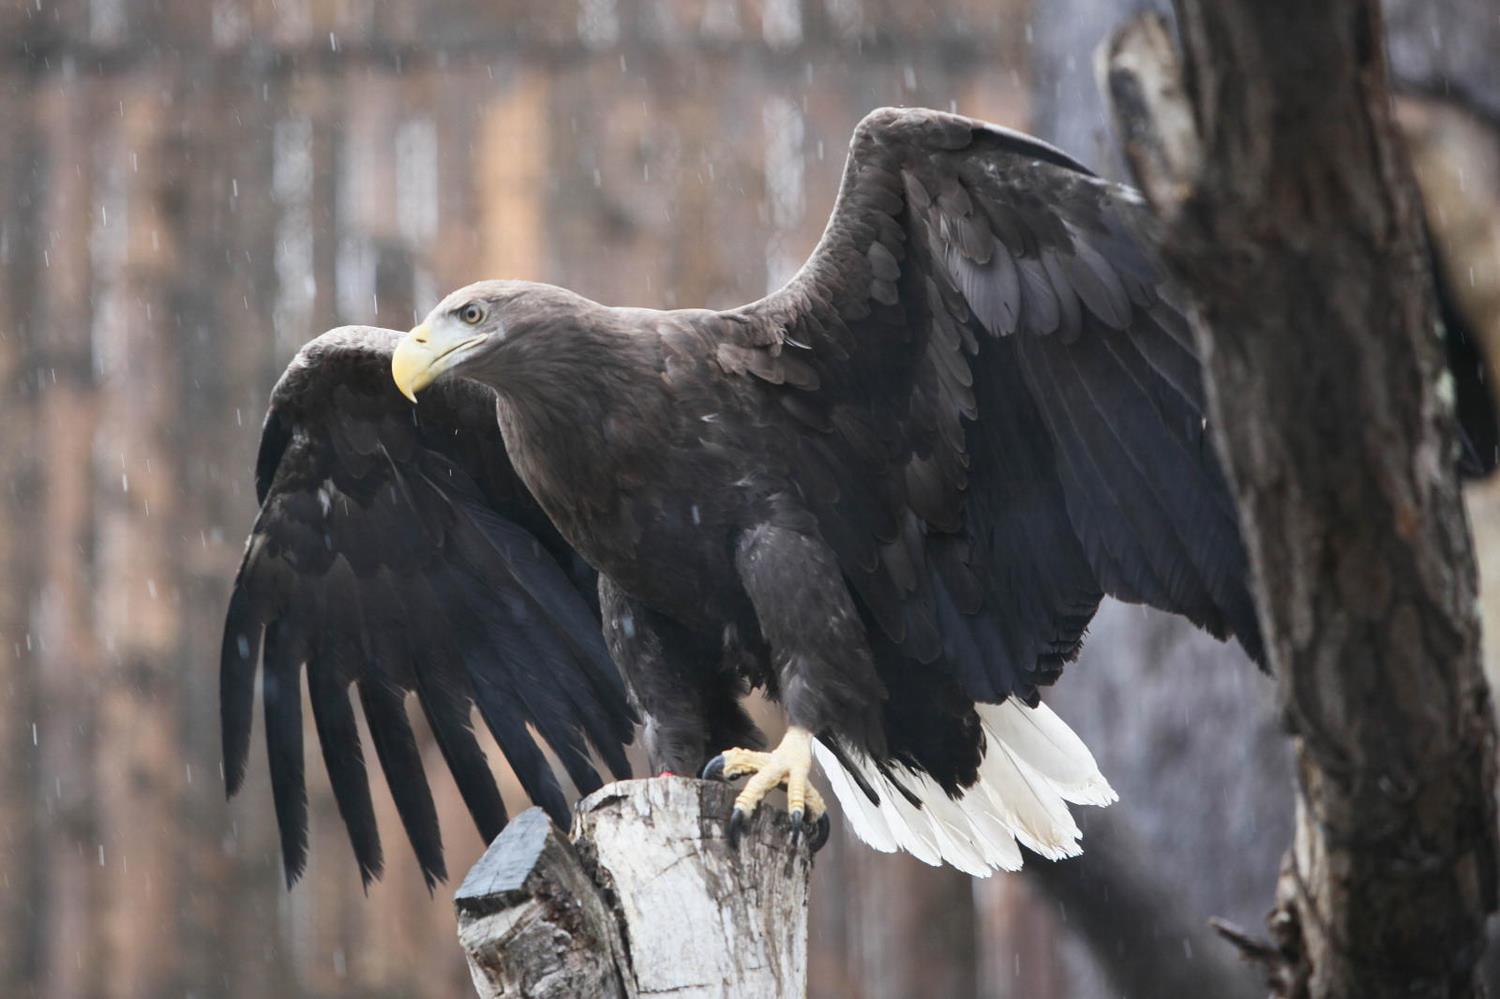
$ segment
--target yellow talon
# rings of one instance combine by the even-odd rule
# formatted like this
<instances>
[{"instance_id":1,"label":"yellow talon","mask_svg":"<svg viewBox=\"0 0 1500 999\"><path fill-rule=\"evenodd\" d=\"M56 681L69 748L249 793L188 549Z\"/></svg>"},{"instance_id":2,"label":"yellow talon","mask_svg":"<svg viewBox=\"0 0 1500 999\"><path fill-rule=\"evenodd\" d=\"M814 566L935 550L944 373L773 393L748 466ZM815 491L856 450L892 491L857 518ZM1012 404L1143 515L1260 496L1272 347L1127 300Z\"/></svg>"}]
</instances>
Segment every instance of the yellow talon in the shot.
<instances>
[{"instance_id":1,"label":"yellow talon","mask_svg":"<svg viewBox=\"0 0 1500 999\"><path fill-rule=\"evenodd\" d=\"M794 822L794 839L801 839L804 824L814 828L813 849L819 848L827 837L827 803L809 780L812 758L812 733L794 725L771 753L735 748L726 750L709 762L703 773L704 778L731 778L747 774L753 775L736 798L730 828L731 842L737 840L739 831L770 790L785 784L789 812Z\"/></svg>"},{"instance_id":2,"label":"yellow talon","mask_svg":"<svg viewBox=\"0 0 1500 999\"><path fill-rule=\"evenodd\" d=\"M719 775L726 779L731 779L748 774L755 773L767 766L771 758L771 754L761 751L736 748L724 750L722 755L724 762Z\"/></svg>"}]
</instances>

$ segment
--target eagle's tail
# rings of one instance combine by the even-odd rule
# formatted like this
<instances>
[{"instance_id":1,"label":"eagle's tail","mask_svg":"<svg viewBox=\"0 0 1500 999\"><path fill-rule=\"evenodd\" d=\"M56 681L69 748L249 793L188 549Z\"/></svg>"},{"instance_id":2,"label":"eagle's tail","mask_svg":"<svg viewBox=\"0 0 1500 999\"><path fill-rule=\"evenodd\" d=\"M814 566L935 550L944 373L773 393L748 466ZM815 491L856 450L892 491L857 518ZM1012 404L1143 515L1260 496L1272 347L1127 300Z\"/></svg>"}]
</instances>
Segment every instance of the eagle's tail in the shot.
<instances>
[{"instance_id":1,"label":"eagle's tail","mask_svg":"<svg viewBox=\"0 0 1500 999\"><path fill-rule=\"evenodd\" d=\"M1032 709L1012 698L999 705L977 704L986 744L977 782L953 799L927 774L898 765L882 768L864 756L846 751L842 758L859 773L853 776L829 749L815 740L814 751L853 829L869 846L888 853L901 849L936 867L944 861L974 876L988 876L994 869L1017 870L1023 863L1018 843L1052 860L1079 855L1080 832L1065 803L1107 805L1118 799L1082 740L1044 704ZM861 781L880 798L877 804L860 788Z\"/></svg>"}]
</instances>

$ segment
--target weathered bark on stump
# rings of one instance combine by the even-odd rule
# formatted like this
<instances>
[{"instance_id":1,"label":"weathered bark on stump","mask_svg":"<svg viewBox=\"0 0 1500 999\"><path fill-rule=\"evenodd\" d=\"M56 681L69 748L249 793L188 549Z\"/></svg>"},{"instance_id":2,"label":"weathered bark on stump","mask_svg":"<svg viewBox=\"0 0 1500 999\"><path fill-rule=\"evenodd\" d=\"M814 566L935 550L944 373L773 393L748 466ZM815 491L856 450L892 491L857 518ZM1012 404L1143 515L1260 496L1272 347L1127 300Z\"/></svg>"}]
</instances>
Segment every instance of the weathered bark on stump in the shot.
<instances>
[{"instance_id":1,"label":"weathered bark on stump","mask_svg":"<svg viewBox=\"0 0 1500 999\"><path fill-rule=\"evenodd\" d=\"M1165 225L1166 256L1194 304L1216 442L1229 470L1255 575L1261 619L1298 762L1298 823L1270 920L1273 944L1244 946L1267 965L1275 994L1301 997L1472 996L1486 915L1495 909L1494 732L1479 660L1474 562L1455 475L1450 388L1445 388L1417 202L1387 89L1379 8L1373 0L1177 0L1186 67L1179 71L1160 23L1138 22L1114 40L1106 57L1107 80L1137 178Z\"/></svg>"},{"instance_id":2,"label":"weathered bark on stump","mask_svg":"<svg viewBox=\"0 0 1500 999\"><path fill-rule=\"evenodd\" d=\"M672 777L610 784L577 804L572 837L564 837L536 807L515 818L470 871L456 896L460 937L477 991L485 999L561 999L585 995L622 999L670 994L676 999L790 999L806 992L808 854L806 846L792 846L786 813L773 808L761 809L735 849L727 843L726 828L735 791L724 785Z\"/></svg>"}]
</instances>

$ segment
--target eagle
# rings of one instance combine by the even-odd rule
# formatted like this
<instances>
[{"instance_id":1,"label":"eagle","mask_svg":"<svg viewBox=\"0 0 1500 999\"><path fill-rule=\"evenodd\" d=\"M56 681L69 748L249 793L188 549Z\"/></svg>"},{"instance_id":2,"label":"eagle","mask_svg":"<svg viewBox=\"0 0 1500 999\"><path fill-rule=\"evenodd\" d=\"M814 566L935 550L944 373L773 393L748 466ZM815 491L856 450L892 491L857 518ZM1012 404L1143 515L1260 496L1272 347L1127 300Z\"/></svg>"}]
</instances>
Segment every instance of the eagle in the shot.
<instances>
[{"instance_id":1,"label":"eagle","mask_svg":"<svg viewBox=\"0 0 1500 999\"><path fill-rule=\"evenodd\" d=\"M1265 659L1235 507L1208 434L1200 356L1153 245L1150 214L1137 195L1041 140L968 117L922 109L879 109L857 125L833 213L812 255L784 287L751 304L722 311L608 307L549 284L490 279L452 292L409 333L345 326L308 342L273 390L254 472L260 505L229 600L221 664L222 747L229 794L244 780L259 674L270 778L288 884L302 872L307 852L302 675L333 795L366 882L384 867L353 699L428 885L446 876L440 832L406 703L412 692L482 837L492 840L508 818L470 719L475 708L532 801L566 824L568 803L548 752L580 794L630 774L625 750L640 725L652 772L747 779L726 822L732 839L771 789L783 785L797 838L813 849L828 835L827 803L811 773L815 759L853 830L872 846L980 875L1022 866L1022 847L1052 860L1081 852L1070 804L1108 805L1116 796L1083 741L1039 699L1075 656L1104 595L1177 614ZM758 687L786 711L786 736L770 750L740 702Z\"/></svg>"}]
</instances>

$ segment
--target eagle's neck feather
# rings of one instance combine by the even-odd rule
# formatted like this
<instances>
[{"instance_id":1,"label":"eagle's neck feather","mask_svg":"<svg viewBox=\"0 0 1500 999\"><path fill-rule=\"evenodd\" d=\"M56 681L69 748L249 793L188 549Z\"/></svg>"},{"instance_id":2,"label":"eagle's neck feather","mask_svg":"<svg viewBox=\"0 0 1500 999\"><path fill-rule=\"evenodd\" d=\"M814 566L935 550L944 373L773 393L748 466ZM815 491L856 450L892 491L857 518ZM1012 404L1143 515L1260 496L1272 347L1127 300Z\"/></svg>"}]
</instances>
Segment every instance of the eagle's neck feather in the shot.
<instances>
[{"instance_id":1,"label":"eagle's neck feather","mask_svg":"<svg viewBox=\"0 0 1500 999\"><path fill-rule=\"evenodd\" d=\"M508 451L520 476L559 527L569 534L567 520L613 509L618 504L619 470L641 460L636 453L646 442L621 437L620 428L653 425L641 419L661 407L661 385L653 336L612 329L576 328L535 334L509 352L504 373L491 380L500 397L498 415Z\"/></svg>"}]
</instances>

